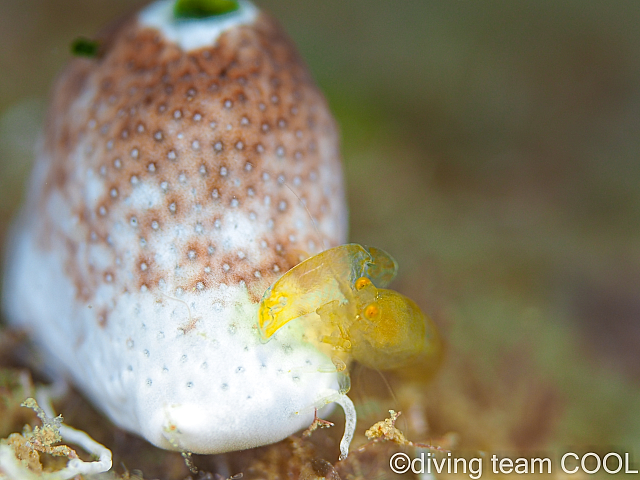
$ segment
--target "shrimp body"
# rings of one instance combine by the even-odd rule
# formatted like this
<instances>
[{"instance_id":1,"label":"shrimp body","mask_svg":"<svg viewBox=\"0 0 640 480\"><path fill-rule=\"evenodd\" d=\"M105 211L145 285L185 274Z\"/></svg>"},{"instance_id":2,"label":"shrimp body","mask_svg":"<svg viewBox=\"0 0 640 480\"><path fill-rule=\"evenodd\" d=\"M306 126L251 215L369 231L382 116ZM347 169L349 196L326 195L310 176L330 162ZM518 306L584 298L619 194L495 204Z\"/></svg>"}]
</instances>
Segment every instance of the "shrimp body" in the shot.
<instances>
[{"instance_id":1,"label":"shrimp body","mask_svg":"<svg viewBox=\"0 0 640 480\"><path fill-rule=\"evenodd\" d=\"M397 262L383 250L352 244L331 248L306 260L290 270L266 291L259 308L259 325L263 339L268 340L278 329L292 320L302 317L309 318L311 335L319 344L333 347L335 356L339 358L346 356L366 366L380 370L389 370L415 364L431 369L438 364L441 354L441 344L435 325L411 299L395 291L383 288L393 279L397 271Z\"/></svg>"},{"instance_id":2,"label":"shrimp body","mask_svg":"<svg viewBox=\"0 0 640 480\"><path fill-rule=\"evenodd\" d=\"M411 299L395 291L386 289L376 289L375 299L364 306L350 323L347 333L351 346L351 355L356 361L369 367L381 370L389 370L411 365L421 360L429 359L436 361L440 354L440 342L435 325Z\"/></svg>"},{"instance_id":3,"label":"shrimp body","mask_svg":"<svg viewBox=\"0 0 640 480\"><path fill-rule=\"evenodd\" d=\"M309 258L292 268L268 289L263 296L259 311L259 327L263 340L268 340L280 328L292 320L315 312L319 307L336 299L349 304L352 299L353 286L358 278L367 277L383 286L387 285L396 275L397 267L395 260L383 251L372 247L366 247L356 244L347 244L327 250Z\"/></svg>"}]
</instances>

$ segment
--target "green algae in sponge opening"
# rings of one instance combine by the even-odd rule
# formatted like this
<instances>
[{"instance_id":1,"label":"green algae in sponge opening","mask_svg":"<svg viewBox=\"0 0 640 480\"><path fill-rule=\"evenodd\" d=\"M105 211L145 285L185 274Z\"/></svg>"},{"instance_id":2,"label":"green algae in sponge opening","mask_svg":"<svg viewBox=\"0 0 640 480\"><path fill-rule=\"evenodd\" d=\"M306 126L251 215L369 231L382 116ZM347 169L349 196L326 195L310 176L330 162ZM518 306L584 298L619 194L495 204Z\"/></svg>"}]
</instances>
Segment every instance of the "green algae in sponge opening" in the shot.
<instances>
[{"instance_id":1,"label":"green algae in sponge opening","mask_svg":"<svg viewBox=\"0 0 640 480\"><path fill-rule=\"evenodd\" d=\"M174 7L174 14L176 18L202 18L226 14L235 11L240 7L236 0L176 0Z\"/></svg>"}]
</instances>

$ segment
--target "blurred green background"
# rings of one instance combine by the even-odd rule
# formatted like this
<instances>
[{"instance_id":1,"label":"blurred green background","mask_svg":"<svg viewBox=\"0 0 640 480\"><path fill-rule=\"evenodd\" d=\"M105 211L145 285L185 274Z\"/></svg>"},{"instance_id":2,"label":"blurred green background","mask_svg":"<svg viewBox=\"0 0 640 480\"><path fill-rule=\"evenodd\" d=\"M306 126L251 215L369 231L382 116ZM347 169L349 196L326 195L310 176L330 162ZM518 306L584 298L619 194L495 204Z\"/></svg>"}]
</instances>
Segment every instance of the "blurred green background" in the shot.
<instances>
[{"instance_id":1,"label":"blurred green background","mask_svg":"<svg viewBox=\"0 0 640 480\"><path fill-rule=\"evenodd\" d=\"M563 449L569 445L615 447L640 454L640 84L640 2L569 1L506 2L391 0L257 0L258 4L278 18L298 46L329 101L341 127L350 209L351 241L382 247L397 257L401 271L394 288L414 298L441 328L449 351L439 376L429 385L391 379L415 438L457 432L464 447L489 449ZM0 233L3 237L20 201L52 80L67 60L70 41L78 35L90 36L109 22L146 2L130 0L0 0Z\"/></svg>"}]
</instances>

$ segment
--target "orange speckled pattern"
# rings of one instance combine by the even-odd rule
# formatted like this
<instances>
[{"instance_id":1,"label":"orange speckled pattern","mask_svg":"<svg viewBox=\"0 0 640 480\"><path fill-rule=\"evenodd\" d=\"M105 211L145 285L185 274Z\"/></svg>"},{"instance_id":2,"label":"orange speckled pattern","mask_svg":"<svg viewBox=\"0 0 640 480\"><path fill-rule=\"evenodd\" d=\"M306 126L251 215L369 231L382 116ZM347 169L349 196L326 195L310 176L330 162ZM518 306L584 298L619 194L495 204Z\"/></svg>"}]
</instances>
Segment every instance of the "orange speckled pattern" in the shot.
<instances>
[{"instance_id":1,"label":"orange speckled pattern","mask_svg":"<svg viewBox=\"0 0 640 480\"><path fill-rule=\"evenodd\" d=\"M58 234L66 238L69 274L75 278L80 298L88 299L99 283L117 282L125 290L152 289L171 272L176 288L204 290L213 285L245 283L257 300L266 286L294 264L297 252L316 253L324 244L337 245L345 236L344 200L336 128L324 100L289 41L272 19L261 13L254 26L241 26L222 35L216 45L187 52L165 40L157 30L140 26L132 19L101 38L101 51L98 59L75 59L57 84L46 128L45 155L50 158L39 208L51 209L50 196L59 194L78 222L70 233L49 222L41 237L45 243ZM109 253L109 259L99 266L86 263L78 255L78 243ZM119 251L124 242L128 249L133 241L139 244L138 252L127 257ZM306 205L324 237L320 235L301 203Z\"/></svg>"}]
</instances>

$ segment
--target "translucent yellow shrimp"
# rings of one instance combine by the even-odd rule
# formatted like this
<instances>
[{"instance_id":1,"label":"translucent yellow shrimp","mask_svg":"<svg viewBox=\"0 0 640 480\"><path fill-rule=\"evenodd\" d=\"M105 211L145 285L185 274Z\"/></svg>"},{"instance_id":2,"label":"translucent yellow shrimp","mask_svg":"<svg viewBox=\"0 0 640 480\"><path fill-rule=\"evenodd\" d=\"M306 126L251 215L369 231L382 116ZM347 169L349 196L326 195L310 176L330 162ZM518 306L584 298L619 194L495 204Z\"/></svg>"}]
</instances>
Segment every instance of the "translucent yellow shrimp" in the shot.
<instances>
[{"instance_id":1,"label":"translucent yellow shrimp","mask_svg":"<svg viewBox=\"0 0 640 480\"><path fill-rule=\"evenodd\" d=\"M369 278L384 287L396 276L397 266L396 261L383 251L372 247L366 247L356 244L347 244L324 251L300 263L287 272L265 292L261 301L259 313L259 326L263 340L267 340L281 327L292 320L314 312L321 306L334 300L347 303L352 300L352 292L356 279L363 277Z\"/></svg>"},{"instance_id":2,"label":"translucent yellow shrimp","mask_svg":"<svg viewBox=\"0 0 640 480\"><path fill-rule=\"evenodd\" d=\"M435 326L412 300L394 291L383 288L396 276L397 264L391 256L379 249L353 244L349 244L327 250L302 262L287 272L265 292L259 308L259 326L262 338L266 341L281 327L290 321L308 315L315 335L321 345L327 345L366 366L380 370L389 370L420 363L423 368L434 369L440 359L441 343Z\"/></svg>"}]
</instances>

